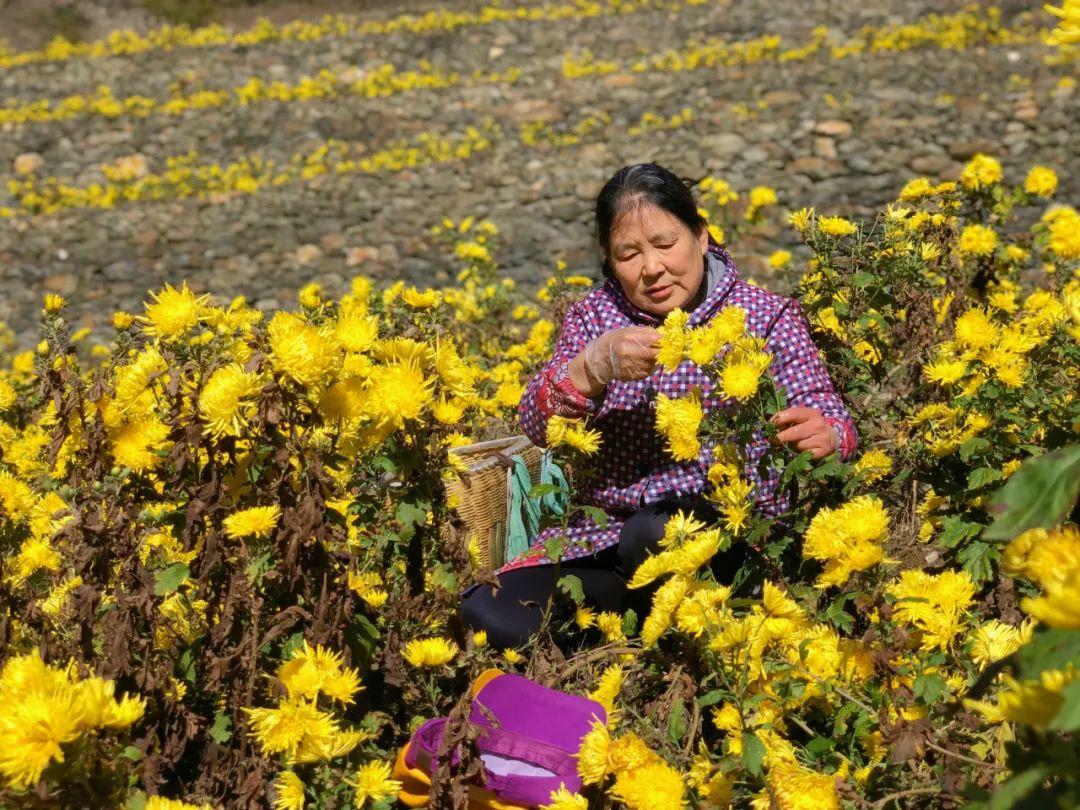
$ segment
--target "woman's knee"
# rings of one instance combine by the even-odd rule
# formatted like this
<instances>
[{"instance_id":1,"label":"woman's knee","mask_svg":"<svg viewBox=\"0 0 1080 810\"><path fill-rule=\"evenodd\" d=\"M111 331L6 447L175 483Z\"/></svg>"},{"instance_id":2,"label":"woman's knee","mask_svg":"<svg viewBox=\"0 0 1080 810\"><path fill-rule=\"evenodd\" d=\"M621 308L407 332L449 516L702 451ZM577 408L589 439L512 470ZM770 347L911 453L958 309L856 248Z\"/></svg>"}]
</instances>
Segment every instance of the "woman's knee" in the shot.
<instances>
[{"instance_id":1,"label":"woman's knee","mask_svg":"<svg viewBox=\"0 0 1080 810\"><path fill-rule=\"evenodd\" d=\"M630 579L635 571L645 559L659 549L659 541L663 538L665 524L674 510L669 510L665 503L656 503L643 506L627 519L621 530L617 551L617 572L625 578Z\"/></svg>"},{"instance_id":2,"label":"woman's knee","mask_svg":"<svg viewBox=\"0 0 1080 810\"><path fill-rule=\"evenodd\" d=\"M554 581L551 569L544 567L509 572L499 577L500 587L497 593L491 585L481 585L464 599L460 609L463 621L474 630L485 630L489 643L498 648L517 647L527 642L530 636L541 627L545 605L551 594Z\"/></svg>"},{"instance_id":3,"label":"woman's knee","mask_svg":"<svg viewBox=\"0 0 1080 810\"><path fill-rule=\"evenodd\" d=\"M703 501L663 501L642 507L625 522L621 532L618 548L618 571L628 579L632 576L634 571L651 555L659 550L667 522L676 512L681 511L691 514L697 519L710 523L718 517L715 508Z\"/></svg>"},{"instance_id":4,"label":"woman's knee","mask_svg":"<svg viewBox=\"0 0 1080 810\"><path fill-rule=\"evenodd\" d=\"M508 610L507 600L496 599L491 586L483 585L463 600L460 610L462 618L466 625L474 631L483 631L487 634L488 643L498 649L522 646L539 627L541 616L540 611L531 611L527 609ZM534 622L532 612L537 613Z\"/></svg>"}]
</instances>

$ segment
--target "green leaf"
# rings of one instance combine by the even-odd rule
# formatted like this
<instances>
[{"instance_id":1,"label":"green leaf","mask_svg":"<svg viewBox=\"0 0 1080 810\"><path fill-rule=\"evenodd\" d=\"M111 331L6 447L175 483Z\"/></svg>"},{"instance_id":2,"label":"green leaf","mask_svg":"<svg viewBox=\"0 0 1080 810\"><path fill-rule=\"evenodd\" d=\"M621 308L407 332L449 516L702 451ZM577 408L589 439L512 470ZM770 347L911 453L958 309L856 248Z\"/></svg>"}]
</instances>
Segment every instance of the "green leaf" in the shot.
<instances>
[{"instance_id":1,"label":"green leaf","mask_svg":"<svg viewBox=\"0 0 1080 810\"><path fill-rule=\"evenodd\" d=\"M254 585L262 580L265 575L273 566L273 548L268 548L261 552L254 553L250 561L246 567L245 572L249 584Z\"/></svg>"},{"instance_id":2,"label":"green leaf","mask_svg":"<svg viewBox=\"0 0 1080 810\"><path fill-rule=\"evenodd\" d=\"M763 743L753 732L745 731L742 737L742 757L743 763L747 769L752 775L757 776L761 775L764 758L766 754L766 749Z\"/></svg>"},{"instance_id":3,"label":"green leaf","mask_svg":"<svg viewBox=\"0 0 1080 810\"><path fill-rule=\"evenodd\" d=\"M698 707L705 708L715 705L723 700L726 693L722 690L712 690L697 698Z\"/></svg>"},{"instance_id":4,"label":"green leaf","mask_svg":"<svg viewBox=\"0 0 1080 810\"><path fill-rule=\"evenodd\" d=\"M120 755L134 762L140 761L144 755L140 749L130 745L125 747Z\"/></svg>"},{"instance_id":5,"label":"green leaf","mask_svg":"<svg viewBox=\"0 0 1080 810\"><path fill-rule=\"evenodd\" d=\"M1009 540L1032 528L1050 528L1064 521L1074 507L1080 494L1080 444L1073 444L1037 458L1026 460L988 504L988 510L998 518L982 533L985 540Z\"/></svg>"},{"instance_id":6,"label":"green leaf","mask_svg":"<svg viewBox=\"0 0 1080 810\"><path fill-rule=\"evenodd\" d=\"M1003 478L1001 471L990 467L981 467L974 470L969 474L967 486L967 490L976 490Z\"/></svg>"},{"instance_id":7,"label":"green leaf","mask_svg":"<svg viewBox=\"0 0 1080 810\"><path fill-rule=\"evenodd\" d=\"M986 806L988 810L1010 810L1021 799L1042 783L1052 772L1051 768L1045 765L1041 765L1022 772L1016 775L998 787Z\"/></svg>"},{"instance_id":8,"label":"green leaf","mask_svg":"<svg viewBox=\"0 0 1080 810\"><path fill-rule=\"evenodd\" d=\"M857 272L850 277L850 282L853 286L861 288L866 287L873 283L876 279L876 275L866 272Z\"/></svg>"},{"instance_id":9,"label":"green leaf","mask_svg":"<svg viewBox=\"0 0 1080 810\"><path fill-rule=\"evenodd\" d=\"M601 530L607 529L608 515L601 509L591 506L580 506L580 511L587 515L597 526Z\"/></svg>"},{"instance_id":10,"label":"green leaf","mask_svg":"<svg viewBox=\"0 0 1080 810\"><path fill-rule=\"evenodd\" d=\"M304 639L304 635L302 631L297 631L286 638L282 645L281 652L282 659L286 660L292 657L294 653L302 648Z\"/></svg>"},{"instance_id":11,"label":"green leaf","mask_svg":"<svg viewBox=\"0 0 1080 810\"><path fill-rule=\"evenodd\" d=\"M624 634L628 636L632 636L636 632L638 619L636 612L632 608L628 608L623 615L622 629Z\"/></svg>"},{"instance_id":12,"label":"green leaf","mask_svg":"<svg viewBox=\"0 0 1080 810\"><path fill-rule=\"evenodd\" d=\"M1037 679L1043 670L1054 669L1062 669L1069 665L1080 661L1080 630L1052 629L1036 633L1030 641L1021 647L1017 654L1018 658L1020 676L1024 679Z\"/></svg>"},{"instance_id":13,"label":"green leaf","mask_svg":"<svg viewBox=\"0 0 1080 810\"><path fill-rule=\"evenodd\" d=\"M178 665L179 670L184 679L190 683L195 684L197 680L197 670L195 666L195 656L194 652L191 648L187 648L181 655Z\"/></svg>"},{"instance_id":14,"label":"green leaf","mask_svg":"<svg viewBox=\"0 0 1080 810\"><path fill-rule=\"evenodd\" d=\"M544 546L546 555L549 560L554 561L560 560L565 549L566 542L566 538L562 536L556 536L550 538L546 541Z\"/></svg>"},{"instance_id":15,"label":"green leaf","mask_svg":"<svg viewBox=\"0 0 1080 810\"><path fill-rule=\"evenodd\" d=\"M187 564L182 562L177 562L158 572L155 578L154 594L158 596L165 596L175 592L189 575L190 570Z\"/></svg>"},{"instance_id":16,"label":"green leaf","mask_svg":"<svg viewBox=\"0 0 1080 810\"><path fill-rule=\"evenodd\" d=\"M208 731L211 738L219 744L223 744L229 740L232 736L232 721L228 715L219 710L215 715L213 723Z\"/></svg>"},{"instance_id":17,"label":"green leaf","mask_svg":"<svg viewBox=\"0 0 1080 810\"><path fill-rule=\"evenodd\" d=\"M835 453L818 462L809 475L815 480L821 480L839 475L844 469L846 465L837 458Z\"/></svg>"},{"instance_id":18,"label":"green leaf","mask_svg":"<svg viewBox=\"0 0 1080 810\"><path fill-rule=\"evenodd\" d=\"M1063 691L1064 702L1050 723L1050 728L1066 732L1073 732L1080 729L1080 679L1074 679Z\"/></svg>"},{"instance_id":19,"label":"green leaf","mask_svg":"<svg viewBox=\"0 0 1080 810\"><path fill-rule=\"evenodd\" d=\"M366 667L374 658L380 649L380 631L364 614L356 613L346 631L346 636L351 647L358 653L357 662Z\"/></svg>"},{"instance_id":20,"label":"green leaf","mask_svg":"<svg viewBox=\"0 0 1080 810\"><path fill-rule=\"evenodd\" d=\"M668 740L674 745L680 745L686 732L686 723L684 717L684 707L681 701L675 704L668 719L666 732Z\"/></svg>"},{"instance_id":21,"label":"green leaf","mask_svg":"<svg viewBox=\"0 0 1080 810\"><path fill-rule=\"evenodd\" d=\"M561 487L551 484L538 483L531 487L528 494L531 499L538 499L547 495L556 494L561 491Z\"/></svg>"},{"instance_id":22,"label":"green leaf","mask_svg":"<svg viewBox=\"0 0 1080 810\"><path fill-rule=\"evenodd\" d=\"M1000 549L980 541L975 541L962 548L957 554L957 559L961 562L964 569L976 583L987 581L993 576L994 570L993 563L1000 558Z\"/></svg>"},{"instance_id":23,"label":"green leaf","mask_svg":"<svg viewBox=\"0 0 1080 810\"><path fill-rule=\"evenodd\" d=\"M781 476L779 487L786 487L791 480L800 474L804 473L812 467L813 461L812 454L808 451L804 451L789 462L786 466Z\"/></svg>"},{"instance_id":24,"label":"green leaf","mask_svg":"<svg viewBox=\"0 0 1080 810\"><path fill-rule=\"evenodd\" d=\"M932 704L937 702L945 692L947 685L945 679L939 674L933 673L931 674L922 674L916 677L913 683L913 689L915 696L927 704Z\"/></svg>"},{"instance_id":25,"label":"green leaf","mask_svg":"<svg viewBox=\"0 0 1080 810\"><path fill-rule=\"evenodd\" d=\"M816 736L807 743L805 747L806 751L813 757L817 759L827 755L833 751L835 746L832 740L820 736Z\"/></svg>"},{"instance_id":26,"label":"green leaf","mask_svg":"<svg viewBox=\"0 0 1080 810\"><path fill-rule=\"evenodd\" d=\"M974 454L990 447L990 443L987 439L980 437L974 437L964 442L960 447L959 454L962 461L968 462Z\"/></svg>"},{"instance_id":27,"label":"green leaf","mask_svg":"<svg viewBox=\"0 0 1080 810\"><path fill-rule=\"evenodd\" d=\"M942 529L939 540L950 548L954 548L966 539L978 536L984 527L980 524L964 520L960 517L955 515L943 517L942 524Z\"/></svg>"},{"instance_id":28,"label":"green leaf","mask_svg":"<svg viewBox=\"0 0 1080 810\"><path fill-rule=\"evenodd\" d=\"M385 455L380 455L375 458L372 463L375 468L380 469L391 474L396 474L398 470L398 466L394 460L390 457Z\"/></svg>"},{"instance_id":29,"label":"green leaf","mask_svg":"<svg viewBox=\"0 0 1080 810\"><path fill-rule=\"evenodd\" d=\"M824 615L825 619L841 629L850 632L853 625L853 618L845 609L845 604L849 596L842 596L830 604Z\"/></svg>"},{"instance_id":30,"label":"green leaf","mask_svg":"<svg viewBox=\"0 0 1080 810\"><path fill-rule=\"evenodd\" d=\"M585 596L583 590L583 585L581 580L578 576L572 575L565 575L560 577L557 583L557 587L571 598L576 605L580 605L584 602Z\"/></svg>"},{"instance_id":31,"label":"green leaf","mask_svg":"<svg viewBox=\"0 0 1080 810\"><path fill-rule=\"evenodd\" d=\"M422 524L426 521L428 508L427 504L423 503L414 503L406 501L398 504L395 514L396 519L405 527L409 527Z\"/></svg>"}]
</instances>

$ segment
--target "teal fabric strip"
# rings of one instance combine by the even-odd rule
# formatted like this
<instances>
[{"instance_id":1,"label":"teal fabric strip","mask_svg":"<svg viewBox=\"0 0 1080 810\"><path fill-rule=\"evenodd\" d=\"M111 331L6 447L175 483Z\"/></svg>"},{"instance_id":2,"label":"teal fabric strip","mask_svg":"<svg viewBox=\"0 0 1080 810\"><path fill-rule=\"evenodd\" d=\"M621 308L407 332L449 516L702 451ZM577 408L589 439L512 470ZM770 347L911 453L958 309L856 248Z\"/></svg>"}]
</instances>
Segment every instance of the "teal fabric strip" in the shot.
<instances>
[{"instance_id":1,"label":"teal fabric strip","mask_svg":"<svg viewBox=\"0 0 1080 810\"><path fill-rule=\"evenodd\" d=\"M569 485L564 474L549 452L542 455L540 479L538 483L558 487L556 491L547 493L537 498L529 497L533 484L527 465L519 455L510 456L513 464L510 474L509 511L505 552L507 560L512 560L529 549L532 539L538 534L541 517L544 513L557 517L565 516L569 502Z\"/></svg>"},{"instance_id":2,"label":"teal fabric strip","mask_svg":"<svg viewBox=\"0 0 1080 810\"><path fill-rule=\"evenodd\" d=\"M520 456L516 455L511 457L514 465L510 472L510 498L508 522L508 531L505 547L506 559L510 560L525 552L529 547L530 540L538 531L540 516L540 505L528 495L532 487L531 477L527 466Z\"/></svg>"},{"instance_id":3,"label":"teal fabric strip","mask_svg":"<svg viewBox=\"0 0 1080 810\"><path fill-rule=\"evenodd\" d=\"M545 451L542 456L541 469L541 483L554 485L559 487L558 491L545 494L541 499L543 508L550 514L559 517L565 515L568 507L569 497L569 484L562 470L554 460L550 451Z\"/></svg>"}]
</instances>

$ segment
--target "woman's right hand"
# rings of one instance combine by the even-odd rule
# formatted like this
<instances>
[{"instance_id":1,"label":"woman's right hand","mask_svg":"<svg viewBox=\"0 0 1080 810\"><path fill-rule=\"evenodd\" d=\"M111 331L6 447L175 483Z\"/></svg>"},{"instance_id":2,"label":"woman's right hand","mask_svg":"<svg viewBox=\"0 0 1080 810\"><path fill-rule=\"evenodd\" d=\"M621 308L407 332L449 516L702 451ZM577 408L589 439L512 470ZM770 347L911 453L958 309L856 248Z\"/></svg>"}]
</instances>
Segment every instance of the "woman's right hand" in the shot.
<instances>
[{"instance_id":1,"label":"woman's right hand","mask_svg":"<svg viewBox=\"0 0 1080 810\"><path fill-rule=\"evenodd\" d=\"M659 348L660 332L650 327L632 326L608 331L591 341L571 364L570 373L576 388L583 394L590 397L598 396L607 384L614 380L632 381L646 378L654 371Z\"/></svg>"}]
</instances>

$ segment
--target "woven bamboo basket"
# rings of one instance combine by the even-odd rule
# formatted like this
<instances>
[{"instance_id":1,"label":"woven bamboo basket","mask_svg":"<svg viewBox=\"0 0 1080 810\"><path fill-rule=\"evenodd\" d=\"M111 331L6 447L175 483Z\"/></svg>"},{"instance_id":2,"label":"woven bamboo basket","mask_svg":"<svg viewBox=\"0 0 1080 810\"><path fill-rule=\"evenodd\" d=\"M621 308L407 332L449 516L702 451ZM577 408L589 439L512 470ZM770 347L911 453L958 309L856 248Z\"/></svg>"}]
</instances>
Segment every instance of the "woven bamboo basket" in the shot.
<instances>
[{"instance_id":1,"label":"woven bamboo basket","mask_svg":"<svg viewBox=\"0 0 1080 810\"><path fill-rule=\"evenodd\" d=\"M540 480L542 450L531 443L527 437L520 435L453 448L449 451L459 456L468 466L468 472L459 479L446 483L447 497L456 497L459 503L456 510L465 525L466 542L475 536L480 550L481 564L490 571L505 563L505 546L508 529L511 471L506 462L514 455L520 455L529 470L531 480L536 482Z\"/></svg>"}]
</instances>

